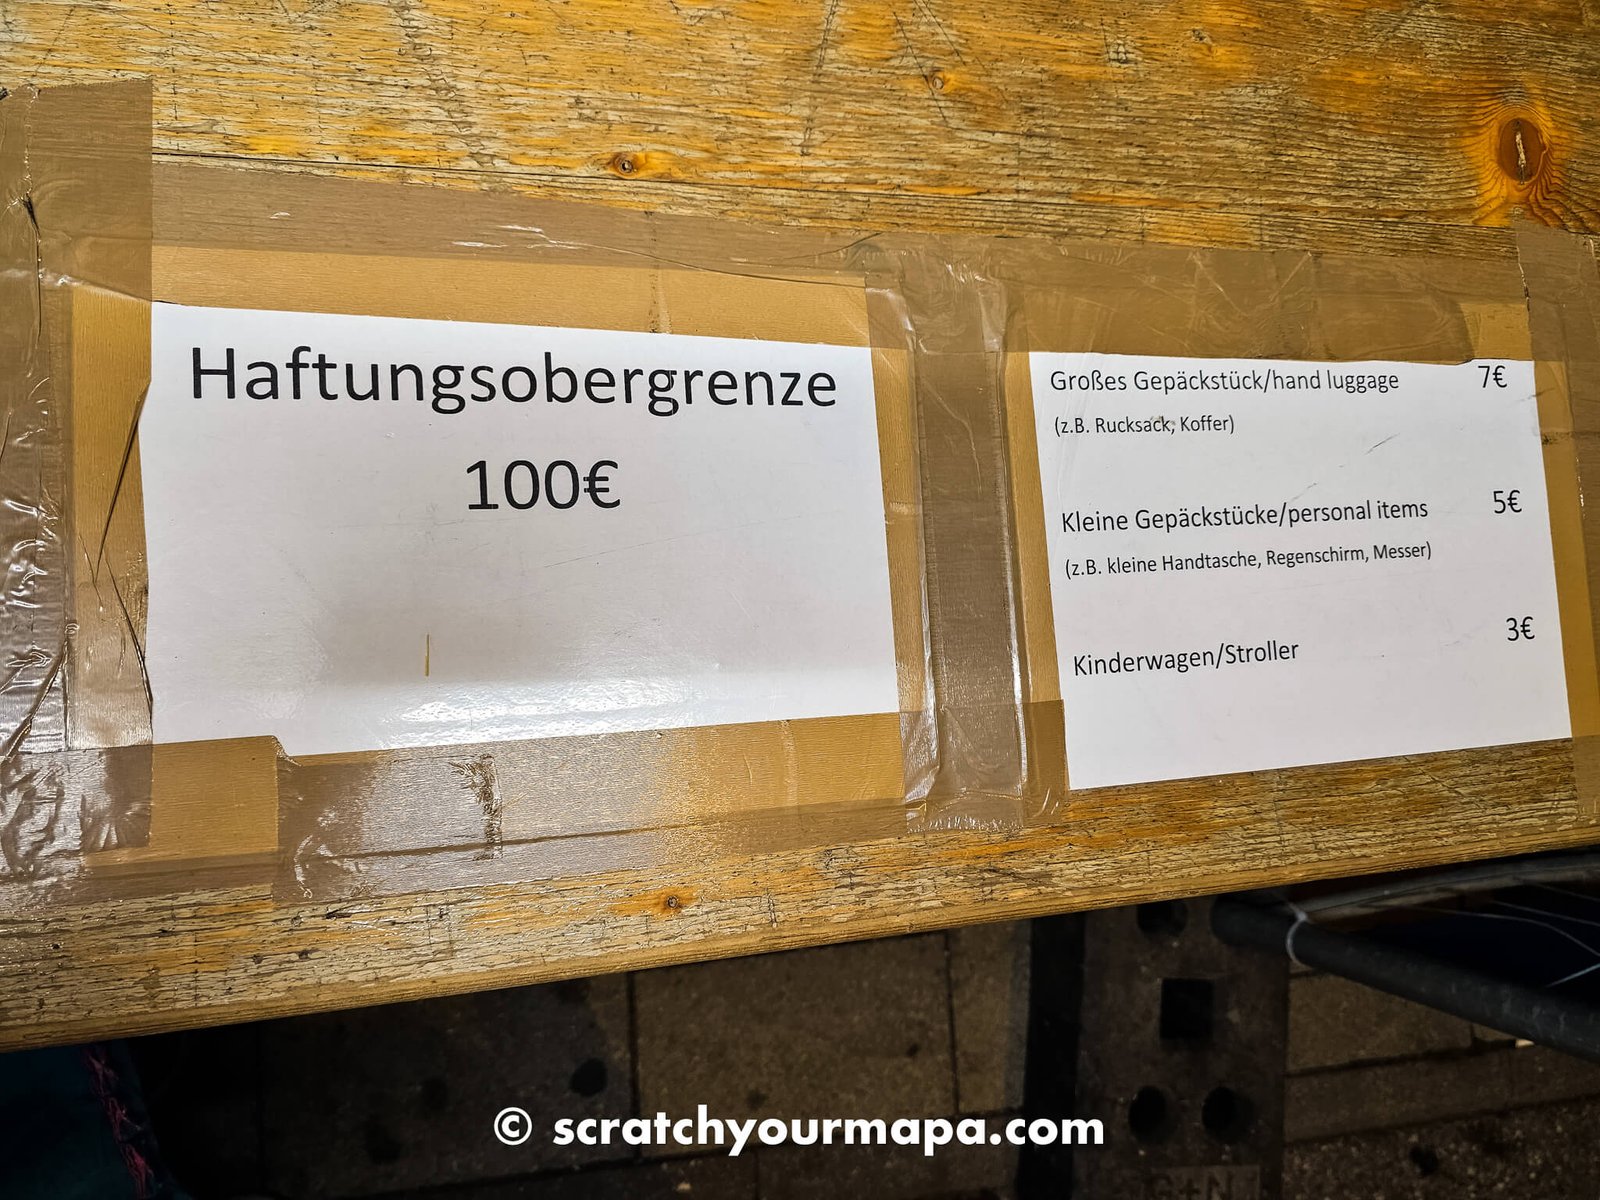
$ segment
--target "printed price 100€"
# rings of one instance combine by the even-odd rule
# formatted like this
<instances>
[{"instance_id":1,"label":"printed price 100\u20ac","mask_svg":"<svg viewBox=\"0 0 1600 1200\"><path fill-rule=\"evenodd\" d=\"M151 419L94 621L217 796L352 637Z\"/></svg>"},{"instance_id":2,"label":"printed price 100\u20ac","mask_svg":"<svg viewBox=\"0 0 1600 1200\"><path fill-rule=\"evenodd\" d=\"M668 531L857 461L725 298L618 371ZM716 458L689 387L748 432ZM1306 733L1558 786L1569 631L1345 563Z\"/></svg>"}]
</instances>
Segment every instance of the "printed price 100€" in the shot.
<instances>
[{"instance_id":1,"label":"printed price 100\u20ac","mask_svg":"<svg viewBox=\"0 0 1600 1200\"><path fill-rule=\"evenodd\" d=\"M616 509L622 501L610 498L611 484L610 472L619 467L615 460L599 460L584 470L568 460L553 460L542 468L529 460L512 460L504 469L497 488L492 487L487 460L480 460L467 467L467 474L476 480L477 500L467 505L469 510L494 510L501 507L501 501L515 510L529 510L542 503L558 510L572 509L585 497L595 508Z\"/></svg>"}]
</instances>

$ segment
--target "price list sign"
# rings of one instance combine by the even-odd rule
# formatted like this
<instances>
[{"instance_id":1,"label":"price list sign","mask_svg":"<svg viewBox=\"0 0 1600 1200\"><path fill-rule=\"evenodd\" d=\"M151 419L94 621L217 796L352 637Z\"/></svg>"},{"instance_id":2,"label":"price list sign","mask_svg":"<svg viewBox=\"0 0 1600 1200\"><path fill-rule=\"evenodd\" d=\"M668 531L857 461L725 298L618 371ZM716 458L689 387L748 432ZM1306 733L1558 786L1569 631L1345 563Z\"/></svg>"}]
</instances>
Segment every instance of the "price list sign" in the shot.
<instances>
[{"instance_id":1,"label":"price list sign","mask_svg":"<svg viewBox=\"0 0 1600 1200\"><path fill-rule=\"evenodd\" d=\"M1569 737L1570 729L1552 541L1532 365L1524 361L1477 361L1452 365L1376 362L1342 364L1035 353L1031 365L1052 604L1072 786L1092 787Z\"/></svg>"}]
</instances>

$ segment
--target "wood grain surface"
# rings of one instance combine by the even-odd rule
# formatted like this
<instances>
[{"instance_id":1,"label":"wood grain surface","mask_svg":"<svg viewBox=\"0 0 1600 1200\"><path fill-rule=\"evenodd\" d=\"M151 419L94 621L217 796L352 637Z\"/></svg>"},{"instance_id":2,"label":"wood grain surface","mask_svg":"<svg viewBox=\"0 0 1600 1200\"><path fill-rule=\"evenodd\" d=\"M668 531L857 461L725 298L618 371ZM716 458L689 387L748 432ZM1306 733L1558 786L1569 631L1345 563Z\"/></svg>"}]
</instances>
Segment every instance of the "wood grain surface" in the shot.
<instances>
[{"instance_id":1,"label":"wood grain surface","mask_svg":"<svg viewBox=\"0 0 1600 1200\"><path fill-rule=\"evenodd\" d=\"M51 84L133 72L154 79L157 148L166 154L225 156L327 172L360 169L707 213L867 226L1118 235L1245 245L1291 236L1349 247L1471 245L1473 228L1504 223L1518 210L1547 223L1590 229L1600 213L1600 108L1593 95L1600 61L1594 0L1539 0L1510 10L1488 1L1326 0L1309 4L1191 0L1153 6L1025 0L543 0L489 6L473 0L79 0L8 0L0 14L0 63L8 77Z\"/></svg>"},{"instance_id":2,"label":"wood grain surface","mask_svg":"<svg viewBox=\"0 0 1600 1200\"><path fill-rule=\"evenodd\" d=\"M1014 832L962 830L724 856L696 854L694 842L647 869L600 871L519 885L480 886L329 904L276 903L264 873L197 889L193 877L172 880L172 889L15 915L0 923L0 1048L182 1027L405 999L1089 907L1559 846L1594 836L1594 817L1575 808L1561 743L1437 755L1428 764L1285 772L1270 804L1233 776L1195 786L1103 790L1073 801L1052 825Z\"/></svg>"},{"instance_id":3,"label":"wood grain surface","mask_svg":"<svg viewBox=\"0 0 1600 1200\"><path fill-rule=\"evenodd\" d=\"M491 6L467 0L0 0L0 86L148 75L156 83L155 147L164 156L525 192L696 214L850 227L1086 236L1232 246L1509 256L1505 227L1515 218L1600 232L1600 9L1593 0L1530 3L1322 0L1309 4L1191 0L1155 6L1022 0L523 0ZM1273 790L1229 782L1109 790L1078 797L1029 828L955 829L744 851L686 846L645 868L618 868L327 905L275 899L271 856L257 853L98 899L93 889L7 901L0 923L0 1048L238 1020L1156 898L1576 844L1600 833L1594 808L1574 795L1568 748L1538 744L1369 766L1277 773Z\"/></svg>"}]
</instances>

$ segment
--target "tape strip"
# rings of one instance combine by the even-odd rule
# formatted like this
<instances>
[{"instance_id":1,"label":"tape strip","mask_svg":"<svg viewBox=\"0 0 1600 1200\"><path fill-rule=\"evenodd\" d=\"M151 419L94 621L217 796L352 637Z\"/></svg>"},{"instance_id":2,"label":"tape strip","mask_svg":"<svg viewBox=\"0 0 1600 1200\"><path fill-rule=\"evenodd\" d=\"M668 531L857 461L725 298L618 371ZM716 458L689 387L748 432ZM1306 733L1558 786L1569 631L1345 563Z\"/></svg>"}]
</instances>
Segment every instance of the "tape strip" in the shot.
<instances>
[{"instance_id":1,"label":"tape strip","mask_svg":"<svg viewBox=\"0 0 1600 1200\"><path fill-rule=\"evenodd\" d=\"M961 242L924 244L904 240L897 245L905 267L905 292L915 347L912 357L924 488L924 530L931 641L929 658L937 712L939 779L931 798L933 820L942 827L1017 827L1023 818L1027 743L1021 722L1014 528L1002 499L1009 488L1004 406L1003 349L1006 293L1000 281L975 269Z\"/></svg>"},{"instance_id":2,"label":"tape strip","mask_svg":"<svg viewBox=\"0 0 1600 1200\"><path fill-rule=\"evenodd\" d=\"M133 410L141 387L129 376L126 394L107 395L94 349L77 357L73 334L79 297L105 298L132 308L148 308L151 213L150 91L147 83L131 81L51 90L0 91L0 365L0 550L5 586L0 614L4 683L0 688L0 890L9 895L17 884L31 897L49 893L79 875L84 852L123 852L148 838L150 771L147 710L135 709L116 737L102 737L79 721L67 698L84 679L143 681L138 653L98 656L106 629L123 648L143 596L118 593L101 553L111 514L101 507L73 503L75 397ZM120 453L94 469L115 476Z\"/></svg>"},{"instance_id":3,"label":"tape strip","mask_svg":"<svg viewBox=\"0 0 1600 1200\"><path fill-rule=\"evenodd\" d=\"M1548 462L1557 463L1572 475L1565 485L1565 526L1557 531L1582 549L1582 570L1573 593L1571 622L1563 613L1563 634L1578 653L1587 653L1591 672L1600 635L1592 603L1600 588L1600 521L1582 500L1600 485L1600 266L1597 239L1521 223L1514 232L1524 286ZM1573 785L1580 816L1588 823L1600 817L1600 702L1592 697L1589 709L1581 714L1574 708Z\"/></svg>"}]
</instances>

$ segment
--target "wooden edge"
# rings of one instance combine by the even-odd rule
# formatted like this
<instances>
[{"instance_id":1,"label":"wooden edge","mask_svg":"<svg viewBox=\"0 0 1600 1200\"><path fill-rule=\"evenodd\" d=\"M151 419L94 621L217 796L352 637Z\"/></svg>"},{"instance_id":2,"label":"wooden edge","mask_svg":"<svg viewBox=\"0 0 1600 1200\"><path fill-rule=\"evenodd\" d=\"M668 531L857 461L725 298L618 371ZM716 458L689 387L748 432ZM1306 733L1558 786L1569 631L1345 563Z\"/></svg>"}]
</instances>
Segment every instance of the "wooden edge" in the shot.
<instances>
[{"instance_id":1,"label":"wooden edge","mask_svg":"<svg viewBox=\"0 0 1600 1200\"><path fill-rule=\"evenodd\" d=\"M800 848L727 860L665 862L651 869L319 905L274 904L262 887L242 887L18 914L0 928L0 957L31 964L0 987L0 1049L288 1015L990 921L1576 845L1600 837L1600 826L1578 816L1563 742L1479 752L1453 764L1429 760L1389 787L1370 771L1353 769L1321 786L1314 779L1288 798L1256 797L1220 786L1199 798L1153 789L1116 789L1073 804L1058 824L1009 832L952 831L839 846ZM1497 802L1485 793L1485 775L1514 772L1528 801Z\"/></svg>"}]
</instances>

